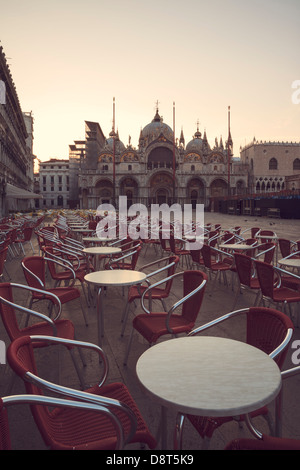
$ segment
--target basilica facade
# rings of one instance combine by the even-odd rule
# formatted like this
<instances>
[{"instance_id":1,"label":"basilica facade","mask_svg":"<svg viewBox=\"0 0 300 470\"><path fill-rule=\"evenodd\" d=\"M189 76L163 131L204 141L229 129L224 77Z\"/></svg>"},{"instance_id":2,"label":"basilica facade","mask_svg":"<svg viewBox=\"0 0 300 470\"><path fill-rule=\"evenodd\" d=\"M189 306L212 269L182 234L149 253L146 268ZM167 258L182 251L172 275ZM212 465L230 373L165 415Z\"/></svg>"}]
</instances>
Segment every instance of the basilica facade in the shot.
<instances>
[{"instance_id":1,"label":"basilica facade","mask_svg":"<svg viewBox=\"0 0 300 470\"><path fill-rule=\"evenodd\" d=\"M229 129L228 137L224 146L222 138L215 138L214 146L210 145L205 131L201 133L198 126L192 140L186 144L183 132L176 139L171 127L164 123L157 108L155 115L151 122L141 129L137 148L132 147L130 140L127 146L119 139L119 133L113 128L108 138L105 137L99 124L85 121L85 140L72 144L69 151L71 179L78 180L78 193L79 207L83 209L96 209L100 204L109 203L117 206L119 196L126 196L128 206L134 203L140 203L149 206L154 203L163 204L171 204L175 202L181 204L203 204L207 209L212 198L226 196L230 194L243 194L247 192L248 184L248 164L233 158L232 149L233 145ZM78 199L74 193L73 198Z\"/></svg>"}]
</instances>

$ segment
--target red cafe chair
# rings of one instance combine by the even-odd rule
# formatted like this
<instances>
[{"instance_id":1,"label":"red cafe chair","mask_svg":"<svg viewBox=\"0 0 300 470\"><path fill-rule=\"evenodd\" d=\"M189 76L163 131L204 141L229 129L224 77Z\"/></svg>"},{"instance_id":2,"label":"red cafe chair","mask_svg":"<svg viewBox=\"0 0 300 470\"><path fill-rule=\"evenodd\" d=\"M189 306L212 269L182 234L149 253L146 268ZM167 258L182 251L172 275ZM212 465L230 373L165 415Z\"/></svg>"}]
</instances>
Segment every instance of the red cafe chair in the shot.
<instances>
[{"instance_id":1,"label":"red cafe chair","mask_svg":"<svg viewBox=\"0 0 300 470\"><path fill-rule=\"evenodd\" d=\"M146 281L146 285L134 285L129 287L127 303L122 318L123 324L121 334L123 336L125 329L131 304L136 300L140 300L143 294L151 284L149 278L159 275L166 272L166 275L168 279L163 285L150 290L144 297L149 300L149 304L154 300L159 300L162 304L165 311L168 311L164 300L169 297L173 280L173 274L175 273L176 267L179 261L179 256L170 256L148 264L141 267L138 271L145 271L149 268L153 268L154 265L159 265L163 262L167 262L164 266L156 269L153 271L147 274ZM151 311L151 306L148 307Z\"/></svg>"},{"instance_id":2,"label":"red cafe chair","mask_svg":"<svg viewBox=\"0 0 300 470\"><path fill-rule=\"evenodd\" d=\"M25 278L29 286L55 294L59 298L62 305L77 299L79 299L83 316L84 316L85 324L88 325L88 322L86 314L81 303L80 292L78 288L72 287L72 285L63 287L46 288L46 268L47 258L40 256L32 256L30 257L25 257L22 261L22 266ZM51 298L33 291L30 302L30 309L34 302L45 300L51 300ZM73 282L75 282L75 274L73 271Z\"/></svg>"},{"instance_id":3,"label":"red cafe chair","mask_svg":"<svg viewBox=\"0 0 300 470\"><path fill-rule=\"evenodd\" d=\"M271 265L267 263L259 261L255 261L255 265L258 278L262 295L261 300L264 306L266 301L273 304L282 306L284 312L290 315L292 319L292 313L291 304L295 303L300 302L300 292L294 290L284 286L281 286L280 283L277 284L279 278L277 274L278 270L277 270Z\"/></svg>"},{"instance_id":4,"label":"red cafe chair","mask_svg":"<svg viewBox=\"0 0 300 470\"><path fill-rule=\"evenodd\" d=\"M205 289L207 281L207 275L203 272L194 270L190 271L186 271L177 273L170 277L174 279L180 277L183 279L183 297L171 307L168 312L151 312L145 307L144 300L149 291L154 289L169 279L169 278L164 279L150 286L145 291L142 296L141 302L143 309L146 313L137 315L133 320L131 333L125 355L124 364L127 364L129 354L133 337L134 330L136 330L139 334L145 338L149 345L155 344L159 338L166 335L177 336L178 334L190 332L194 326L203 301ZM180 307L182 307L181 313L177 315L176 310Z\"/></svg>"},{"instance_id":5,"label":"red cafe chair","mask_svg":"<svg viewBox=\"0 0 300 470\"><path fill-rule=\"evenodd\" d=\"M292 450L300 450L300 439L270 436L266 434L261 433L256 431L252 434L254 434L255 439L251 438L241 438L232 440L229 444L227 444L224 450ZM300 370L300 366L292 368L288 370L283 371L281 374L283 380L299 374ZM279 407L283 409L282 399L282 395L280 392L279 403ZM282 414L282 410L280 408L280 414ZM281 434L281 428L280 431Z\"/></svg>"},{"instance_id":6,"label":"red cafe chair","mask_svg":"<svg viewBox=\"0 0 300 470\"><path fill-rule=\"evenodd\" d=\"M274 359L280 369L283 367L284 362L292 336L295 327L289 317L282 312L273 309L262 307L251 307L231 312L227 314L193 330L189 335L193 336L200 333L205 332L210 328L235 317L246 314L246 343L258 348L263 351ZM236 421L240 422L245 420L245 416L235 417L204 417L192 415L183 415L178 413L176 424L176 446L181 447L184 422L186 418L190 421L203 440L203 444L204 448L208 448L210 440L215 430L224 424L232 421ZM270 415L266 406L250 413L250 417L253 418L260 415L266 418L272 428Z\"/></svg>"},{"instance_id":7,"label":"red cafe chair","mask_svg":"<svg viewBox=\"0 0 300 470\"><path fill-rule=\"evenodd\" d=\"M84 391L80 391L44 380L38 376L33 345L35 341L40 341L41 337L37 336L28 336L19 338L12 342L7 351L7 358L10 366L23 381L28 394L44 396L44 391L66 399L89 403L101 406L108 411L102 414L75 410L70 408L63 408L51 410L42 406L30 406L36 424L46 444L50 449L73 450L114 450L125 445L135 443L147 444L150 449L155 449L156 442L149 430L138 408L127 387L122 383L105 383L108 375L108 360L103 350L99 347L90 343L74 341L67 341L60 338L46 337L49 344L57 344L69 348L84 348L97 353L103 365L103 374L98 383Z\"/></svg>"},{"instance_id":8,"label":"red cafe chair","mask_svg":"<svg viewBox=\"0 0 300 470\"><path fill-rule=\"evenodd\" d=\"M61 313L61 304L59 299L55 294L21 284L11 283L0 283L0 313L3 324L8 335L11 341L23 336L33 335L56 336L72 340L76 337L73 323L67 319L60 319ZM49 318L48 316L17 304L13 297L22 291L29 291L34 292L42 296L46 296L54 302L57 307L57 311L54 319ZM16 314L17 310L26 316L25 326L21 327L20 322ZM43 347L48 345L45 341L35 342L35 347ZM80 369L76 368L78 376L82 387L83 381ZM37 320L32 324L28 325L30 317L33 317ZM76 362L74 359L73 350L69 349L72 359L76 365ZM84 366L85 365L84 358L81 357Z\"/></svg>"}]
</instances>

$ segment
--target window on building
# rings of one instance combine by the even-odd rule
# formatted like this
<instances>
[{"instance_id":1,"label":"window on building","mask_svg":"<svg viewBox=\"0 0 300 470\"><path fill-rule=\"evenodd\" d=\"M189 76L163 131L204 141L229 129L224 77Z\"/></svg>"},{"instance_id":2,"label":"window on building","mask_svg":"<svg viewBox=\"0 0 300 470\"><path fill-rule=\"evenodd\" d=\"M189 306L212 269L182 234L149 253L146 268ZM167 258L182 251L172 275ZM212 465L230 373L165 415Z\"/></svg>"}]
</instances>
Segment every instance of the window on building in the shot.
<instances>
[{"instance_id":1,"label":"window on building","mask_svg":"<svg viewBox=\"0 0 300 470\"><path fill-rule=\"evenodd\" d=\"M43 184L46 184L46 176L43 176Z\"/></svg>"},{"instance_id":2,"label":"window on building","mask_svg":"<svg viewBox=\"0 0 300 470\"><path fill-rule=\"evenodd\" d=\"M191 165L191 171L194 172L195 170L195 165Z\"/></svg>"},{"instance_id":3,"label":"window on building","mask_svg":"<svg viewBox=\"0 0 300 470\"><path fill-rule=\"evenodd\" d=\"M300 170L300 159L298 158L296 158L293 162L293 170Z\"/></svg>"},{"instance_id":4,"label":"window on building","mask_svg":"<svg viewBox=\"0 0 300 470\"><path fill-rule=\"evenodd\" d=\"M128 171L131 171L132 169L132 165L128 165Z\"/></svg>"},{"instance_id":5,"label":"window on building","mask_svg":"<svg viewBox=\"0 0 300 470\"><path fill-rule=\"evenodd\" d=\"M269 162L269 170L277 170L278 168L278 163L276 159L277 158L271 158Z\"/></svg>"}]
</instances>

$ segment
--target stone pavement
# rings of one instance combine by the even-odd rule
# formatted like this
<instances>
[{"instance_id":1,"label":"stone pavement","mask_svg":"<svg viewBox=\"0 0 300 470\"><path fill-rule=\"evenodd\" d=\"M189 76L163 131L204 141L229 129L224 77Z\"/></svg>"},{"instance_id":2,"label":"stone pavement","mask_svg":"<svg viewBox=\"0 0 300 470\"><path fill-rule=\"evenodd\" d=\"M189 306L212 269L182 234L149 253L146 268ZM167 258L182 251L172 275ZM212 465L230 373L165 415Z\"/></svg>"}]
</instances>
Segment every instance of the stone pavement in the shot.
<instances>
[{"instance_id":1,"label":"stone pavement","mask_svg":"<svg viewBox=\"0 0 300 470\"><path fill-rule=\"evenodd\" d=\"M148 347L146 343L139 335L135 334L127 366L122 365L130 330L130 316L123 338L120 334L122 324L120 320L126 299L121 288L111 288L106 291L105 304L105 335L102 346L108 356L110 368L108 382L121 381L127 385L138 405L151 431L155 434L159 426L160 408L142 393L135 374L135 365L138 358ZM223 229L241 225L243 229L255 227L274 230L278 236L295 240L300 239L300 220L287 220L225 215L217 213L207 213L205 217L205 223L220 223ZM78 379L69 360L69 355L59 348L54 347L37 351L41 375L49 380L79 389ZM38 432L28 407L20 405L9 410L13 449L46 449ZM212 282L209 282L196 326L200 325L231 311L235 294L230 287L226 287L223 283L217 283L212 292ZM300 376L290 379L284 385L284 403L283 436L287 437L300 438L300 407L298 403L298 393L300 389ZM62 308L62 317L72 319L75 326L77 339L97 344L97 324L95 308L88 309L82 294L82 303L88 311L89 326L85 326L78 299ZM224 425L216 431L210 443L210 449L222 449L233 438L251 435L247 429L233 422ZM0 395L24 393L24 385L19 378L12 379L13 375L8 365L0 365ZM242 320L235 319L209 332L210 334L238 339L243 339L244 324ZM99 361L91 352L86 352L87 366L84 370L86 385L96 383L101 373ZM195 450L201 448L201 439L188 421L184 429L183 450ZM20 264L22 256L7 260L7 269L13 282L26 284ZM144 248L138 262L139 267L159 257L153 248L148 248L146 255ZM245 294L240 296L236 309L253 305L255 295ZM172 293L166 304L170 307L180 294L180 281L173 283ZM168 417L169 430L168 449L172 449L172 437L175 415L169 412ZM263 418L256 418L255 423L260 430L268 433L268 428ZM284 369L292 367L292 348L289 349ZM0 326L0 339L8 345L9 341L1 323ZM293 340L300 339L299 328L295 328ZM28 302L28 297L22 296L19 300L23 306ZM32 254L30 245L25 247L27 256ZM37 243L34 239L34 246L38 254ZM138 449L138 446L130 446L129 449ZM138 305L136 311L140 311Z\"/></svg>"}]
</instances>

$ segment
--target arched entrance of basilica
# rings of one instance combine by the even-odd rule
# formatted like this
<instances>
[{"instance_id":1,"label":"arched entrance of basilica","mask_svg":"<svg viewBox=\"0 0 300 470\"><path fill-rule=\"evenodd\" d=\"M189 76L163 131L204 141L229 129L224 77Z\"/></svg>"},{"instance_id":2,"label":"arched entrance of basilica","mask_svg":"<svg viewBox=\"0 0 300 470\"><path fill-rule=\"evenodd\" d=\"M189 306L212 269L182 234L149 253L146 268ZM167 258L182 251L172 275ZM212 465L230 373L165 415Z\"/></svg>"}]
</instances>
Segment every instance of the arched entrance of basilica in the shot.
<instances>
[{"instance_id":1,"label":"arched entrance of basilica","mask_svg":"<svg viewBox=\"0 0 300 470\"><path fill-rule=\"evenodd\" d=\"M194 178L188 183L187 192L187 199L189 204L192 204L192 208L194 209L196 208L196 204L205 204L205 190L204 183L198 178Z\"/></svg>"},{"instance_id":2,"label":"arched entrance of basilica","mask_svg":"<svg viewBox=\"0 0 300 470\"><path fill-rule=\"evenodd\" d=\"M165 203L171 205L173 198L173 178L168 174L163 172L159 172L154 175L150 181L149 196L150 194L149 200L149 204L158 204L160 205Z\"/></svg>"},{"instance_id":3,"label":"arched entrance of basilica","mask_svg":"<svg viewBox=\"0 0 300 470\"><path fill-rule=\"evenodd\" d=\"M228 195L228 185L223 179L219 178L213 181L210 187L210 196L213 197L223 197Z\"/></svg>"},{"instance_id":4,"label":"arched entrance of basilica","mask_svg":"<svg viewBox=\"0 0 300 470\"><path fill-rule=\"evenodd\" d=\"M97 206L103 204L111 204L113 201L113 195L114 197L113 190L113 184L108 180L101 180L97 182L95 186L95 190L97 202Z\"/></svg>"}]
</instances>

